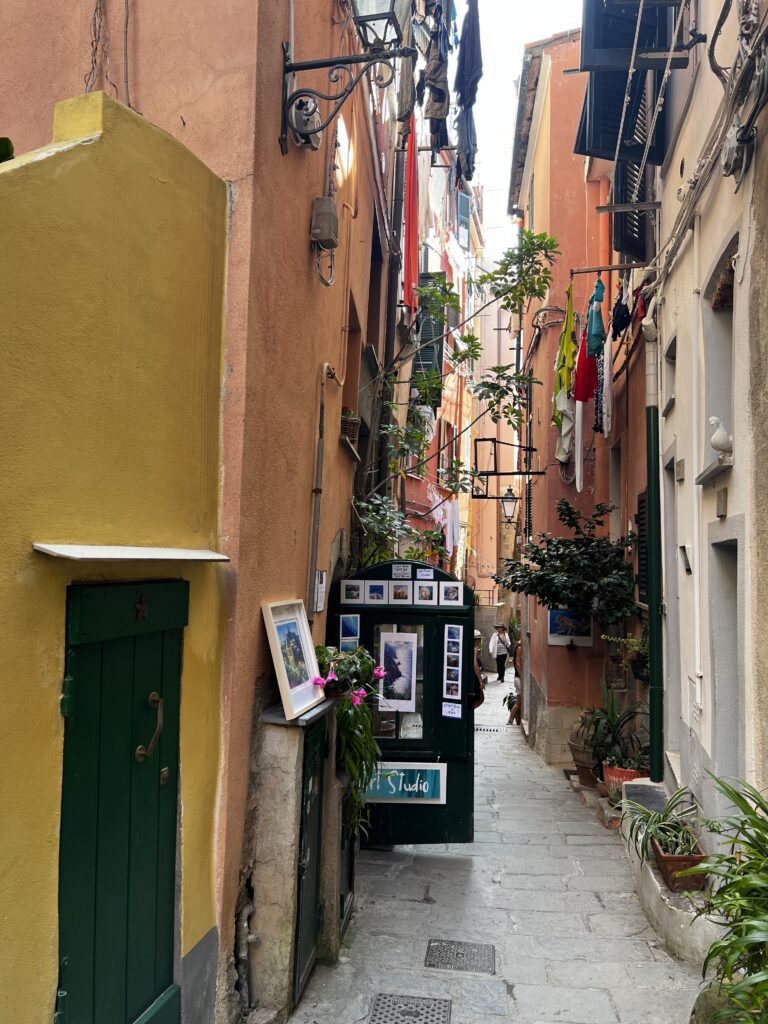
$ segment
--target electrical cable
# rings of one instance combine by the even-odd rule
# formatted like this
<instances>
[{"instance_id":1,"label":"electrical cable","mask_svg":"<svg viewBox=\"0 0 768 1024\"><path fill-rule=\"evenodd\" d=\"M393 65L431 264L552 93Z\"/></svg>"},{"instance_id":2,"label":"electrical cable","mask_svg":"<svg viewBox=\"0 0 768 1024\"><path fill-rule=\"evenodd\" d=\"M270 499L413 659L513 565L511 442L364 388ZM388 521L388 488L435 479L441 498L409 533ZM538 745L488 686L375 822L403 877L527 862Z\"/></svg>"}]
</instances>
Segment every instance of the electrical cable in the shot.
<instances>
[{"instance_id":1,"label":"electrical cable","mask_svg":"<svg viewBox=\"0 0 768 1024\"><path fill-rule=\"evenodd\" d=\"M627 110L630 103L632 83L635 72L635 64L641 24L645 0L640 0L638 10L630 62L619 128L616 143L613 165L612 186L612 191L615 196L616 178L616 168L619 161L622 139Z\"/></svg>"},{"instance_id":2,"label":"electrical cable","mask_svg":"<svg viewBox=\"0 0 768 1024\"><path fill-rule=\"evenodd\" d=\"M659 115L664 105L666 88L671 75L671 65L684 14L689 7L689 0L685 0L680 6L678 17L676 21L663 75L650 126L648 129L646 141L635 186L629 202L635 203L637 200Z\"/></svg>"}]
</instances>

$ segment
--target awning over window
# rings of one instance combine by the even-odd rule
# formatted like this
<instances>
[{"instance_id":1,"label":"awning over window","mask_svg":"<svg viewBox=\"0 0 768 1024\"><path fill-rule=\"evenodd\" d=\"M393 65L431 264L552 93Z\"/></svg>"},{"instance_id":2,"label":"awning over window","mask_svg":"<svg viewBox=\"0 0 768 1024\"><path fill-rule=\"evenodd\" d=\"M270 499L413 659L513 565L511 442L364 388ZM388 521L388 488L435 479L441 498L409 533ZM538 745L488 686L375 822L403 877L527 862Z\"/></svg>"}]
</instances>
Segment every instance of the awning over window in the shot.
<instances>
[{"instance_id":1,"label":"awning over window","mask_svg":"<svg viewBox=\"0 0 768 1024\"><path fill-rule=\"evenodd\" d=\"M630 66L640 0L619 5L609 0L584 0L581 39L581 71L614 70L628 70ZM665 67L679 3L646 3L643 9L635 65L639 69L656 69ZM682 48L678 41L671 64L672 68L686 68L689 61L688 51Z\"/></svg>"}]
</instances>

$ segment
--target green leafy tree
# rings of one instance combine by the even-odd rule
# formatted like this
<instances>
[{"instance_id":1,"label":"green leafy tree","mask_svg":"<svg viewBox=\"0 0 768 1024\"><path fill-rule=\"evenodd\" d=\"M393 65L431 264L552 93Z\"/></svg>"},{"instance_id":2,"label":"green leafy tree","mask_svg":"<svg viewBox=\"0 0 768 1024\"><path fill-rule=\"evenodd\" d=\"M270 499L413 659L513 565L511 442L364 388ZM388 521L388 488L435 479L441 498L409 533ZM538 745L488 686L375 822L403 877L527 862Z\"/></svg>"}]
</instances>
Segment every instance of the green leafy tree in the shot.
<instances>
[{"instance_id":1,"label":"green leafy tree","mask_svg":"<svg viewBox=\"0 0 768 1024\"><path fill-rule=\"evenodd\" d=\"M503 572L493 578L506 589L534 596L547 608L563 607L586 616L592 615L597 622L605 626L619 622L635 611L633 569L626 557L634 541L633 534L613 540L603 530L612 506L600 503L595 505L591 515L584 515L563 498L556 505L559 521L573 533L573 537L562 537L540 532L538 543L527 543L523 549L523 560L506 560Z\"/></svg>"}]
</instances>

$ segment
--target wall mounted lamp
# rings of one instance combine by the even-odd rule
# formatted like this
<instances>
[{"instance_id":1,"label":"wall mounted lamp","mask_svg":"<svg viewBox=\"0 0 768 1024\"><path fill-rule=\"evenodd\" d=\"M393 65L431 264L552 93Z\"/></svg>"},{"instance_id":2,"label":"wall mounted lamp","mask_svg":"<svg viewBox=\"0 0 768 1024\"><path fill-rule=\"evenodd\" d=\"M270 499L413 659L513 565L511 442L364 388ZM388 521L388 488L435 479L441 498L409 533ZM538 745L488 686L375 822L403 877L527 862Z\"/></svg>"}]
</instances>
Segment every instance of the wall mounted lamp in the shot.
<instances>
[{"instance_id":1,"label":"wall mounted lamp","mask_svg":"<svg viewBox=\"0 0 768 1024\"><path fill-rule=\"evenodd\" d=\"M289 43L283 43L283 83L280 146L284 156L288 150L288 132L293 131L297 137L316 150L321 132L333 121L361 78L372 68L376 68L374 81L378 88L387 88L394 79L396 58L416 58L417 52L413 47L402 47L403 31L396 8L404 7L400 0L351 0L352 17L363 49L363 53L308 61L293 62ZM307 87L292 88L299 73L329 69L329 90L325 92ZM327 115L321 113L320 102L329 105Z\"/></svg>"},{"instance_id":2,"label":"wall mounted lamp","mask_svg":"<svg viewBox=\"0 0 768 1024\"><path fill-rule=\"evenodd\" d=\"M516 508L520 497L514 493L511 486L508 486L505 493L501 498L501 509L507 523L511 524L514 520Z\"/></svg>"}]
</instances>

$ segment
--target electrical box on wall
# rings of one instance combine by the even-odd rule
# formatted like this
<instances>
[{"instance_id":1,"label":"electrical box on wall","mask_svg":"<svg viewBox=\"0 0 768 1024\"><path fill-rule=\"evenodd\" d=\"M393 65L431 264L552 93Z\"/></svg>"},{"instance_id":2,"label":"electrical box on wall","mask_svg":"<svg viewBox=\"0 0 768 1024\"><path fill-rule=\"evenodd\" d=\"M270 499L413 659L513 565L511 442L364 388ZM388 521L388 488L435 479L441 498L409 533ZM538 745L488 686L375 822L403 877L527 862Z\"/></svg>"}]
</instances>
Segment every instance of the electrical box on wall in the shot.
<instances>
[{"instance_id":1,"label":"electrical box on wall","mask_svg":"<svg viewBox=\"0 0 768 1024\"><path fill-rule=\"evenodd\" d=\"M314 198L313 204L310 237L311 243L319 246L326 251L336 249L338 245L338 213L334 199L328 196Z\"/></svg>"}]
</instances>

